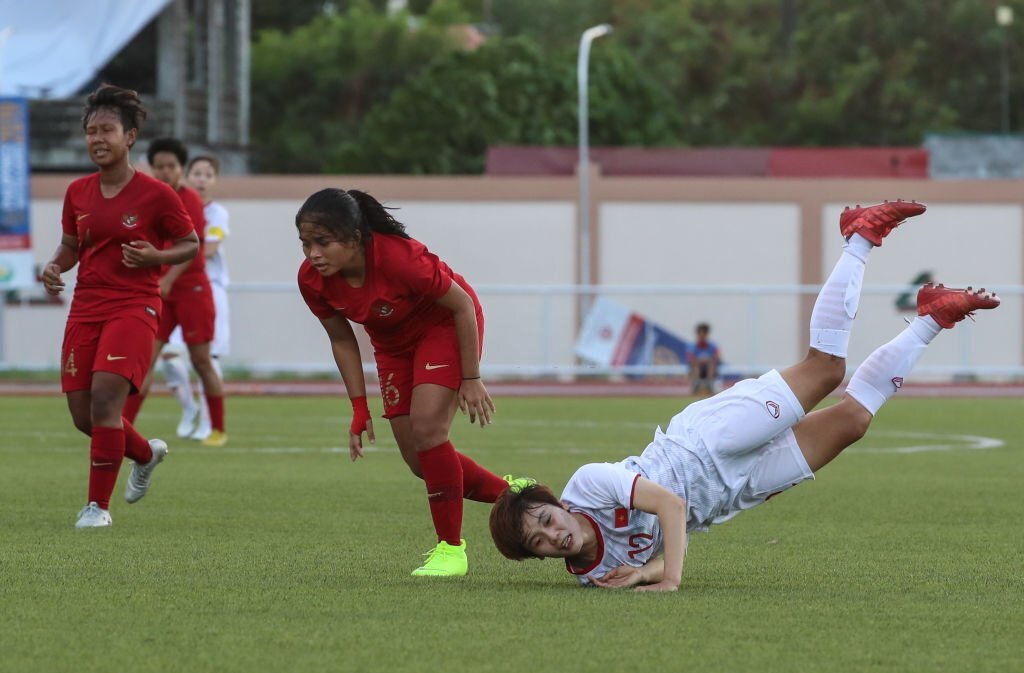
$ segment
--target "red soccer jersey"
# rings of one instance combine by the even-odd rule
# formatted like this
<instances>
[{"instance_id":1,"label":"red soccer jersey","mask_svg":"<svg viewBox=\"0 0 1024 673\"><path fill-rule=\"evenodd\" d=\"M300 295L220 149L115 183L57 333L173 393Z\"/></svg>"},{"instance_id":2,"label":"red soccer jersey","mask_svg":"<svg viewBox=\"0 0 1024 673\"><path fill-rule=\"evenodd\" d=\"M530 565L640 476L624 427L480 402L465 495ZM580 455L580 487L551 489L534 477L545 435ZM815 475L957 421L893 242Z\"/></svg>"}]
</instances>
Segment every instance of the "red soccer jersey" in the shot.
<instances>
[{"instance_id":1,"label":"red soccer jersey","mask_svg":"<svg viewBox=\"0 0 1024 673\"><path fill-rule=\"evenodd\" d=\"M158 180L137 171L126 186L113 198L106 198L101 194L99 172L76 180L67 189L64 204L62 221L63 233L78 238L78 275L69 321L89 322L105 320L127 307L149 306L158 311L161 305L159 288L160 266L133 269L124 266L121 245L144 239L160 250L170 242L187 236L193 229L193 224L174 190Z\"/></svg>"},{"instance_id":2,"label":"red soccer jersey","mask_svg":"<svg viewBox=\"0 0 1024 673\"><path fill-rule=\"evenodd\" d=\"M205 266L204 244L205 240L205 228L206 224L204 210L204 205L200 196L197 191L189 187L183 185L176 191L179 197L191 219L200 242L200 249L196 255L174 283L174 289L187 287L208 282Z\"/></svg>"},{"instance_id":3,"label":"red soccer jersey","mask_svg":"<svg viewBox=\"0 0 1024 673\"><path fill-rule=\"evenodd\" d=\"M481 308L475 293L465 280L418 241L391 235L374 234L366 246L366 272L363 287L353 288L340 273L324 278L307 260L301 265L298 276L299 289L312 313L323 320L337 313L365 327L375 351L400 353L415 345L427 327L453 320L453 313L434 302L447 293L454 281L470 295L479 314Z\"/></svg>"}]
</instances>

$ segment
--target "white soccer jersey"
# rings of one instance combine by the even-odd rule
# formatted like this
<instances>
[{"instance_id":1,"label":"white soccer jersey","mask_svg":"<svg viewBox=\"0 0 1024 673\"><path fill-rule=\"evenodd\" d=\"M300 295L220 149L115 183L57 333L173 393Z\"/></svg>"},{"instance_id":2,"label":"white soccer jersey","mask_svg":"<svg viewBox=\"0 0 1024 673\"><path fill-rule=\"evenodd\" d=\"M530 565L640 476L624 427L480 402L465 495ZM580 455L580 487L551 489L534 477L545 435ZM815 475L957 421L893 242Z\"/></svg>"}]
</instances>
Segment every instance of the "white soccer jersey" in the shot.
<instances>
[{"instance_id":1,"label":"white soccer jersey","mask_svg":"<svg viewBox=\"0 0 1024 673\"><path fill-rule=\"evenodd\" d=\"M229 277L224 252L224 241L230 233L229 220L229 214L225 207L216 202L211 202L204 207L204 212L206 220L205 241L208 243L215 242L219 244L215 254L206 260L206 271L211 283L225 287L229 285Z\"/></svg>"},{"instance_id":2,"label":"white soccer jersey","mask_svg":"<svg viewBox=\"0 0 1024 673\"><path fill-rule=\"evenodd\" d=\"M814 475L799 449L791 427L805 416L800 404L778 372L772 371L756 379L745 380L714 397L692 404L670 421L667 434L658 427L653 440L640 456L632 456L618 463L585 464L570 479L561 497L571 511L581 513L591 521L598 538L597 558L589 568L576 568L567 562L567 569L587 585L586 574L599 577L621 565L640 567L662 551L662 533L657 516L632 509L636 479L641 476L680 496L686 503L686 530L705 531L712 524L721 523Z\"/></svg>"},{"instance_id":3,"label":"white soccer jersey","mask_svg":"<svg viewBox=\"0 0 1024 673\"><path fill-rule=\"evenodd\" d=\"M582 584L590 584L585 575L600 577L623 564L639 567L661 552L663 540L659 522L655 515L633 509L633 498L636 481L640 476L637 472L628 470L622 463L596 463L585 465L578 469L566 486L560 499L568 505L570 511L583 514L594 528L598 545L596 561L588 567L576 568L566 561L566 569L575 575Z\"/></svg>"}]
</instances>

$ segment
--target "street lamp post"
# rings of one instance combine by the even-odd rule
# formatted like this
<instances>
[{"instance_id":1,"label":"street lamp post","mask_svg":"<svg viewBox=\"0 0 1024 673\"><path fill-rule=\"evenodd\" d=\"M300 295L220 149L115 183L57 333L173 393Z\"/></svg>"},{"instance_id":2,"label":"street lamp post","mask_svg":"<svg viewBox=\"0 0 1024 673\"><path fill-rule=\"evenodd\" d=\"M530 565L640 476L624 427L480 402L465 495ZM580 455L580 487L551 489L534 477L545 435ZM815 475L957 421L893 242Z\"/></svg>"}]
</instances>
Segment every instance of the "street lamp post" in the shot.
<instances>
[{"instance_id":1,"label":"street lamp post","mask_svg":"<svg viewBox=\"0 0 1024 673\"><path fill-rule=\"evenodd\" d=\"M1010 130L1010 105L1009 66L1007 50L1007 44L1009 37L1009 27L1014 22L1013 7L1001 5L996 8L996 23L1002 29L1000 37L1001 67L1001 95L1002 111L1001 119L1002 133L1007 134Z\"/></svg>"},{"instance_id":2,"label":"street lamp post","mask_svg":"<svg viewBox=\"0 0 1024 673\"><path fill-rule=\"evenodd\" d=\"M592 281L590 260L591 250L589 184L589 116L588 93L588 64L591 43L596 39L611 32L613 28L606 23L586 29L582 34L580 41L577 72L578 86L578 141L579 145L578 168L579 192L579 237L578 244L579 266L579 282L583 285L590 285ZM585 294L580 296L580 320L589 307L591 296Z\"/></svg>"}]
</instances>

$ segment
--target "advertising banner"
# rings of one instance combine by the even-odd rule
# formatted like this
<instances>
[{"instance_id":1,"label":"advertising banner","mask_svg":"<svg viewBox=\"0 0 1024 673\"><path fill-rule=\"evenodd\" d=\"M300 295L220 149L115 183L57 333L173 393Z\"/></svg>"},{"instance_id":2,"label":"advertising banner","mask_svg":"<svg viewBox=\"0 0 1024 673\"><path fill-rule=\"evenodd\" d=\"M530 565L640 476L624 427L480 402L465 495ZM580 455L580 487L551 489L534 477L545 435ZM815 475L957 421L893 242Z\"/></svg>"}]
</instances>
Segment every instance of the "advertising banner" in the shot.
<instances>
[{"instance_id":1,"label":"advertising banner","mask_svg":"<svg viewBox=\"0 0 1024 673\"><path fill-rule=\"evenodd\" d=\"M20 98L0 97L0 290L29 287L36 285L30 234L30 184L28 110L27 100Z\"/></svg>"}]
</instances>

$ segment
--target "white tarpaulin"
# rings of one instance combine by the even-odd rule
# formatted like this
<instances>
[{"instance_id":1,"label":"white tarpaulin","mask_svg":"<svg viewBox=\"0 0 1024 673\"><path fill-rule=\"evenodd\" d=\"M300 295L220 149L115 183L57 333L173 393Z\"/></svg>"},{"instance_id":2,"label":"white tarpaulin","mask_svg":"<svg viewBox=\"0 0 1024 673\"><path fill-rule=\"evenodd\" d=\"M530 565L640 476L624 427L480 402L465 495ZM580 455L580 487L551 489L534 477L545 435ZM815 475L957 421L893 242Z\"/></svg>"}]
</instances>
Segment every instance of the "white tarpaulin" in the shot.
<instances>
[{"instance_id":1,"label":"white tarpaulin","mask_svg":"<svg viewBox=\"0 0 1024 673\"><path fill-rule=\"evenodd\" d=\"M72 96L82 87L141 30L169 4L170 0L0 0L0 95L11 95L32 98L62 98Z\"/></svg>"}]
</instances>

